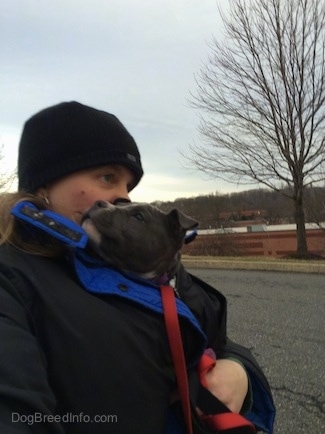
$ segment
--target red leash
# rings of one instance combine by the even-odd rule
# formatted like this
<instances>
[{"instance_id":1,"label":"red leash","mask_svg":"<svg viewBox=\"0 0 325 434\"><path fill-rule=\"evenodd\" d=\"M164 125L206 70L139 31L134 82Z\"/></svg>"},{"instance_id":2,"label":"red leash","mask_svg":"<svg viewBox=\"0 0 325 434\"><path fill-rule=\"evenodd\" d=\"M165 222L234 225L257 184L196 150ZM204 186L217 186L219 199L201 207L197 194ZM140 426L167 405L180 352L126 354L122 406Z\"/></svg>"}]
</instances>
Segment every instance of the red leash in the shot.
<instances>
[{"instance_id":1,"label":"red leash","mask_svg":"<svg viewBox=\"0 0 325 434\"><path fill-rule=\"evenodd\" d=\"M188 434L193 434L189 389L186 364L178 318L174 289L168 285L163 285L159 288L161 289L163 307L168 338L171 350L172 357L175 369L178 387L185 421L187 428Z\"/></svg>"},{"instance_id":2,"label":"red leash","mask_svg":"<svg viewBox=\"0 0 325 434\"><path fill-rule=\"evenodd\" d=\"M234 429L241 429L241 433L256 433L254 425L244 417L237 413L235 413L228 411L223 412L215 414L200 416L201 420L205 422L211 429L218 432L223 431L227 431ZM197 370L200 378L200 382L207 390L206 375L215 365L216 361L207 354L203 354L199 362Z\"/></svg>"},{"instance_id":3,"label":"red leash","mask_svg":"<svg viewBox=\"0 0 325 434\"><path fill-rule=\"evenodd\" d=\"M188 434L193 434L189 388L186 364L176 304L174 289L169 284L160 286L167 333L176 375L179 393ZM252 433L256 433L254 425L239 414L230 412L219 400L218 402L224 407L225 411L221 413L200 416L201 420L205 423L213 430L218 432L225 431L232 432L231 430L239 429L243 434ZM206 373L214 367L216 361L209 356L204 354L201 358L197 369L201 383L207 390L206 377Z\"/></svg>"}]
</instances>

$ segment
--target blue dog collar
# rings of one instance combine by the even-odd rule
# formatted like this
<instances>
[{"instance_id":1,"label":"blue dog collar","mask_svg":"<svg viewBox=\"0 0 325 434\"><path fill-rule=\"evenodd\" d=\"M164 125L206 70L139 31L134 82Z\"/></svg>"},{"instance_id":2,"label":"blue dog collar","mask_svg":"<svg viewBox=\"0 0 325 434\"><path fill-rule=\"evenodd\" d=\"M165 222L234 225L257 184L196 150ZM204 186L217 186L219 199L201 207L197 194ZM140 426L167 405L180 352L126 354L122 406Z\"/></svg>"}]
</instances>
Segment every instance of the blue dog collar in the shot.
<instances>
[{"instance_id":1,"label":"blue dog collar","mask_svg":"<svg viewBox=\"0 0 325 434\"><path fill-rule=\"evenodd\" d=\"M52 211L43 209L41 210L37 208L34 204L28 201L20 202L12 208L11 213L13 215L18 219L44 231L55 238L72 247L77 247L84 248L86 245L88 240L88 236L81 226L80 226L69 219Z\"/></svg>"}]
</instances>

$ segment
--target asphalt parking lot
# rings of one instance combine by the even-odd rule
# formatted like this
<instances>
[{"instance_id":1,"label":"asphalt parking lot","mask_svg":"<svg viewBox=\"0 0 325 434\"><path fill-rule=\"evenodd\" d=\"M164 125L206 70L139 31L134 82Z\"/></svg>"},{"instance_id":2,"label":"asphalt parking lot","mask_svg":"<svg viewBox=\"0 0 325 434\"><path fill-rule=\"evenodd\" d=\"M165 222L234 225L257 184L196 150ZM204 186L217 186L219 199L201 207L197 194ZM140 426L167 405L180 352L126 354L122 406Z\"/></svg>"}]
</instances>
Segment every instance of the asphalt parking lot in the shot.
<instances>
[{"instance_id":1,"label":"asphalt parking lot","mask_svg":"<svg viewBox=\"0 0 325 434\"><path fill-rule=\"evenodd\" d=\"M325 355L325 274L266 271L240 270L187 269L191 272L202 278L221 291L228 299L228 333L231 338L251 349L263 368L271 385L277 410L274 434L325 434L325 371L324 367Z\"/></svg>"}]
</instances>

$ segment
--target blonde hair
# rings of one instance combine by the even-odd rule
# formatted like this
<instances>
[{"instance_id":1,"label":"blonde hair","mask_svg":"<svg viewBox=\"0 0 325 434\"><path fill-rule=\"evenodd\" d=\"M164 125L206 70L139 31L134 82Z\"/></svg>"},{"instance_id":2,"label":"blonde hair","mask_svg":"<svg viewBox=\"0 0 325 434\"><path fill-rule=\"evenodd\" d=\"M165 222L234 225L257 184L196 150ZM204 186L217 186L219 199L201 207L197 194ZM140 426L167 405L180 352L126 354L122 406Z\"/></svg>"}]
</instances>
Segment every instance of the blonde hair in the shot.
<instances>
[{"instance_id":1,"label":"blonde hair","mask_svg":"<svg viewBox=\"0 0 325 434\"><path fill-rule=\"evenodd\" d=\"M41 237L29 236L31 237L24 236L24 225L15 218L11 213L11 209L17 204L22 201L29 201L41 209L48 209L49 207L43 199L34 195L22 192L18 192L14 193L0 193L0 245L5 244L9 244L24 252L41 256L56 257L63 253L63 248L58 241L51 237L46 235Z\"/></svg>"}]
</instances>

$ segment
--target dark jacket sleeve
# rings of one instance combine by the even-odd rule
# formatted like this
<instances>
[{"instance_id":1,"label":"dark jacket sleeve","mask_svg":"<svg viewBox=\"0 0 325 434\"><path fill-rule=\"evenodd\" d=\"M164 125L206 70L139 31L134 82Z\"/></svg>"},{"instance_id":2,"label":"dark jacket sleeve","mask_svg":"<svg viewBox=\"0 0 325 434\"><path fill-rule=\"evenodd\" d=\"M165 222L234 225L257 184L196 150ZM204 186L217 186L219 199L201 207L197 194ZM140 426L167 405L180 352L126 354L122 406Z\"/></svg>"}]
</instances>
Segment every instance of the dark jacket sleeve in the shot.
<instances>
[{"instance_id":1,"label":"dark jacket sleeve","mask_svg":"<svg viewBox=\"0 0 325 434\"><path fill-rule=\"evenodd\" d=\"M0 430L1 434L21 434L25 433L54 434L63 434L63 428L53 420L56 404L55 399L47 380L46 363L33 332L33 326L28 313L27 302L22 293L23 285L17 275L11 275L10 271L0 267Z\"/></svg>"},{"instance_id":2,"label":"dark jacket sleeve","mask_svg":"<svg viewBox=\"0 0 325 434\"><path fill-rule=\"evenodd\" d=\"M226 333L227 307L226 298L218 291L200 279L188 273L182 265L177 274L176 283L180 297L187 305L196 317L207 337L207 347L212 348L218 354L223 351L227 343Z\"/></svg>"},{"instance_id":3,"label":"dark jacket sleeve","mask_svg":"<svg viewBox=\"0 0 325 434\"><path fill-rule=\"evenodd\" d=\"M256 427L264 432L269 433L273 433L273 428L275 416L275 408L269 383L258 363L252 354L250 350L228 339L227 340L227 344L222 357L229 358L236 358L244 365L250 381L253 397L252 407L249 413L244 416L257 426Z\"/></svg>"},{"instance_id":4,"label":"dark jacket sleeve","mask_svg":"<svg viewBox=\"0 0 325 434\"><path fill-rule=\"evenodd\" d=\"M257 428L272 434L275 414L275 410L271 390L267 379L258 363L252 354L250 350L234 342L227 338L227 302L225 297L221 293L211 286L197 277L190 274L181 266L177 276L177 285L180 295L183 300L190 308L197 318L208 339L208 346L214 350L218 358L233 358L239 360L244 366L248 375L251 386L253 402L250 413L245 415L250 420L254 423Z\"/></svg>"}]
</instances>

